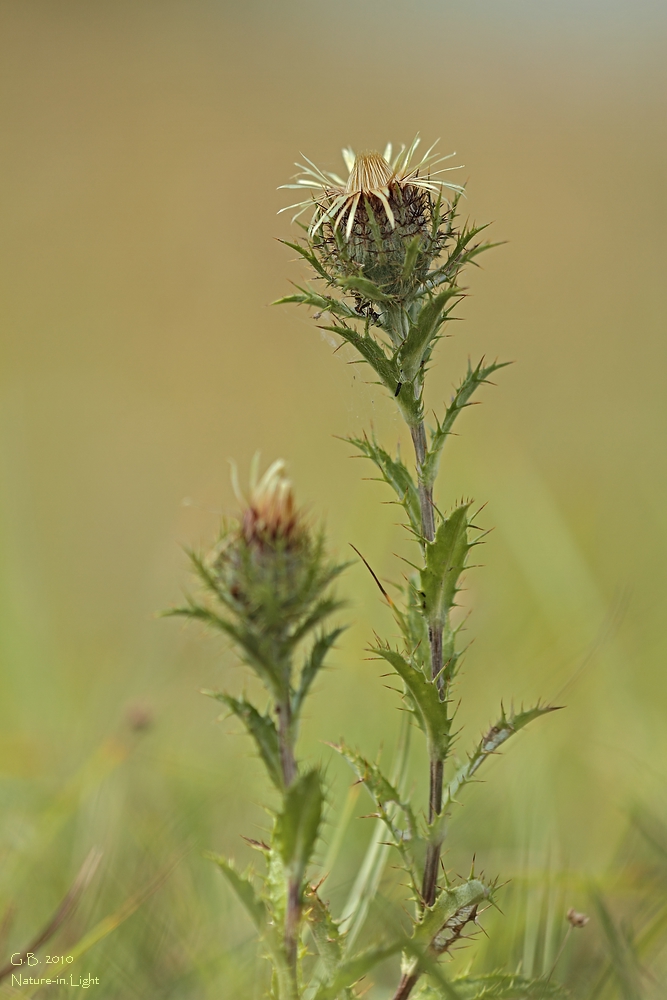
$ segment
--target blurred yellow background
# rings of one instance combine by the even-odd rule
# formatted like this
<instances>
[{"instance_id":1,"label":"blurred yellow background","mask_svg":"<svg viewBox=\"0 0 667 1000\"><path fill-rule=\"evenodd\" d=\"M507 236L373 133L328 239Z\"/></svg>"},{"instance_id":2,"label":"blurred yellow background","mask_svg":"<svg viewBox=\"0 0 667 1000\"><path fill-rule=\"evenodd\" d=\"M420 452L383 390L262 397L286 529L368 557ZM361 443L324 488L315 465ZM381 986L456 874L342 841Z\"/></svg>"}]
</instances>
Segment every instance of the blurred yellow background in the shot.
<instances>
[{"instance_id":1,"label":"blurred yellow background","mask_svg":"<svg viewBox=\"0 0 667 1000\"><path fill-rule=\"evenodd\" d=\"M10 937L19 944L46 919L90 845L104 847L103 882L92 908L134 890L149 866L188 850L168 896L94 951L91 965L107 970L106 996L200 996L232 974L218 953L239 941L252 957L251 931L200 854L206 847L248 858L239 833L255 835L265 823L263 774L233 723L221 725L198 689L245 683L232 655L217 639L154 617L189 585L183 546L208 544L223 512L235 512L227 459L235 458L245 477L252 454L286 458L300 498L327 524L333 550L346 559L352 541L384 577L402 573L392 553L408 551L389 496L338 437L370 427L389 445L403 434L392 403L321 336L305 310L268 306L305 273L277 238L290 238L289 215L275 215L293 193L280 191L301 152L326 169L341 170L340 147L379 148L420 135L456 152L469 190L464 211L507 243L484 257L452 340L440 345L428 403L440 414L470 355L516 360L463 418L446 457L439 495L444 507L463 494L487 503L481 521L495 528L467 585L470 648L461 687L462 752L495 716L499 702L557 699L567 709L533 726L491 768L452 828L451 864L466 865L475 850L487 871L507 875L546 863L590 876L606 873L635 802L664 814L667 785L666 295L666 10L654 2L350 0L225 3L208 0L6 0L0 6L2 212L0 273L3 353L0 441L2 854L22 858L1 877L5 903L22 897ZM317 689L304 733L306 753L326 762L334 804L345 796L350 777L320 743L344 735L370 755L394 747L398 704L363 651L374 629L393 630L367 571L356 565L343 578L353 625ZM353 821L348 855L330 891L345 894L369 829ZM76 787L56 829L38 834L39 817ZM194 954L209 961L195 988L188 977ZM139 708L153 719L145 733L129 732Z\"/></svg>"}]
</instances>

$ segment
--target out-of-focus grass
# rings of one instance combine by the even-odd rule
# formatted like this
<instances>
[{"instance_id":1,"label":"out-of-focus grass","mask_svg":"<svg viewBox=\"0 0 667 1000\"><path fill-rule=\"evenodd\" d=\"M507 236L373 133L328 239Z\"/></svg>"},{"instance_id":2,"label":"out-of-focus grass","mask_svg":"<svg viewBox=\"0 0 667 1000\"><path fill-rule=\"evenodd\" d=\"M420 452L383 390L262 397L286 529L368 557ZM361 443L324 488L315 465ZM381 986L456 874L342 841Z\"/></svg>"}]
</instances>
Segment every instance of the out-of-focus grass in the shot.
<instances>
[{"instance_id":1,"label":"out-of-focus grass","mask_svg":"<svg viewBox=\"0 0 667 1000\"><path fill-rule=\"evenodd\" d=\"M401 573L391 551L408 552L388 498L335 437L370 425L389 441L400 434L389 403L317 333L306 314L267 309L303 271L272 237L289 235L276 186L288 178L299 150L335 169L340 145L373 146L421 134L460 151L473 217L494 220L493 238L510 240L476 274L458 337L440 346L432 406L441 407L470 352L518 359L467 418L449 451L443 506L464 492L487 504L482 518L494 530L465 596L472 644L461 686L462 752L506 699L558 698L567 708L526 734L491 768L453 824L448 865L467 870L473 851L485 871L514 879L500 897L506 917L486 916L490 940L479 950L479 968L503 961L545 970L558 948L568 906L591 910L591 925L573 934L559 965L577 987L604 973L604 920L589 900L596 883L617 929L646 927L659 910L658 879L637 844L617 863L629 805L640 800L660 818L667 784L664 606L667 524L665 519L664 158L664 13L648 3L606 5L509 2L444 9L436 3L245 4L36 2L2 7L2 288L4 373L0 384L2 729L0 734L2 902L15 908L4 951L22 947L48 918L92 845L104 849L103 866L57 945L60 952L187 850L175 872L139 911L86 955L86 969L101 978L100 997L209 997L254 997L261 990L251 929L200 853L208 847L249 860L239 833L256 834L267 824L259 767L231 723L219 727L198 689L245 682L220 642L153 616L180 596L187 568L179 546L213 538L220 509L234 509L226 462L233 455L245 469L254 449L288 458L299 492L326 521L339 554L353 541L382 575ZM342 734L369 753L393 753L398 705L362 652L373 628L392 629L366 571L356 566L346 576L353 625L315 698L303 735L307 754L326 763L333 806L345 799L350 777L322 744ZM326 886L342 906L363 854L370 822L354 819ZM652 955L642 989L660 992L665 961ZM141 734L128 725L136 702L147 705L153 724ZM398 898L391 872L383 889L390 903ZM367 935L381 926L382 909L371 914Z\"/></svg>"}]
</instances>

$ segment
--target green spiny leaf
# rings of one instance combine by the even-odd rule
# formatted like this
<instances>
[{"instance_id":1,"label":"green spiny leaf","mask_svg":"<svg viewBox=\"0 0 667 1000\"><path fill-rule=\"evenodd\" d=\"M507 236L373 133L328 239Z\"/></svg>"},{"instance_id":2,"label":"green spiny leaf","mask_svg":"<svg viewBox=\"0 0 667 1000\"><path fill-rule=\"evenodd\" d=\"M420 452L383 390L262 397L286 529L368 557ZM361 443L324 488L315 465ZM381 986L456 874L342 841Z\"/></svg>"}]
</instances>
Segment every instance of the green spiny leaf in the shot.
<instances>
[{"instance_id":1,"label":"green spiny leaf","mask_svg":"<svg viewBox=\"0 0 667 1000\"><path fill-rule=\"evenodd\" d=\"M316 944L325 972L324 981L328 984L333 980L336 972L342 962L343 954L343 943L344 939L332 917L328 906L320 897L314 887L309 887L305 894L305 917Z\"/></svg>"},{"instance_id":2,"label":"green spiny leaf","mask_svg":"<svg viewBox=\"0 0 667 1000\"><path fill-rule=\"evenodd\" d=\"M449 784L446 791L446 796L448 803L454 801L460 789L471 780L476 772L485 760L499 749L501 745L535 719L546 714L559 710L559 706L543 705L538 704L533 708L516 713L512 711L508 717L503 709L500 720L486 732L466 763L458 770Z\"/></svg>"},{"instance_id":3,"label":"green spiny leaf","mask_svg":"<svg viewBox=\"0 0 667 1000\"><path fill-rule=\"evenodd\" d=\"M480 880L472 878L455 887L446 887L442 889L433 906L426 908L419 923L415 928L413 938L415 942L438 951L443 950L437 946L437 940L448 923L458 916L465 915L468 910L479 905L489 898L490 890Z\"/></svg>"},{"instance_id":4,"label":"green spiny leaf","mask_svg":"<svg viewBox=\"0 0 667 1000\"><path fill-rule=\"evenodd\" d=\"M424 600L419 584L419 577L414 573L407 583L407 606L406 613L396 618L405 639L406 653L411 664L421 670L427 679L431 680L431 661L428 623L424 616Z\"/></svg>"},{"instance_id":5,"label":"green spiny leaf","mask_svg":"<svg viewBox=\"0 0 667 1000\"><path fill-rule=\"evenodd\" d=\"M396 943L388 946L371 949L344 962L339 968L332 982L321 986L315 995L314 1000L336 1000L345 989L354 985L376 966L381 962L395 954L400 948L400 944Z\"/></svg>"},{"instance_id":6,"label":"green spiny leaf","mask_svg":"<svg viewBox=\"0 0 667 1000\"><path fill-rule=\"evenodd\" d=\"M265 930L268 920L268 915L266 905L256 892L252 883L248 877L239 873L231 862L219 855L209 853L205 855L216 864L232 887L237 896L245 908L257 930L261 933Z\"/></svg>"},{"instance_id":7,"label":"green spiny leaf","mask_svg":"<svg viewBox=\"0 0 667 1000\"><path fill-rule=\"evenodd\" d=\"M291 242L284 240L279 241L294 250L302 256L313 268L321 277L328 281L330 280L326 271L325 271L316 255L308 249L300 244Z\"/></svg>"},{"instance_id":8,"label":"green spiny leaf","mask_svg":"<svg viewBox=\"0 0 667 1000\"><path fill-rule=\"evenodd\" d=\"M461 295L460 289L450 286L427 301L422 307L404 342L397 352L397 361L401 376L401 381L411 383L420 370L426 351L436 336L443 319L443 315L448 301L452 298Z\"/></svg>"},{"instance_id":9,"label":"green spiny leaf","mask_svg":"<svg viewBox=\"0 0 667 1000\"><path fill-rule=\"evenodd\" d=\"M371 301L386 302L391 300L392 296L388 295L378 286L373 282L366 278L359 276L353 276L344 279L341 284L345 291L350 291L359 293L364 298Z\"/></svg>"},{"instance_id":10,"label":"green spiny leaf","mask_svg":"<svg viewBox=\"0 0 667 1000\"><path fill-rule=\"evenodd\" d=\"M358 319L360 315L346 303L339 299L321 295L313 290L296 285L300 290L300 294L283 297L273 303L274 305L291 303L308 305L321 311L325 311L344 318Z\"/></svg>"},{"instance_id":11,"label":"green spiny leaf","mask_svg":"<svg viewBox=\"0 0 667 1000\"><path fill-rule=\"evenodd\" d=\"M462 1000L565 1000L569 995L568 991L558 983L541 978L531 979L515 974L494 973L480 976L461 976L453 980L452 984ZM446 994L438 987L425 985L414 994L414 1000L448 1000Z\"/></svg>"},{"instance_id":12,"label":"green spiny leaf","mask_svg":"<svg viewBox=\"0 0 667 1000\"><path fill-rule=\"evenodd\" d=\"M401 380L398 368L394 360L389 358L378 342L368 335L362 335L350 327L342 323L334 326L324 326L323 329L337 334L357 349L362 358L370 365L379 377L383 384L394 396Z\"/></svg>"},{"instance_id":13,"label":"green spiny leaf","mask_svg":"<svg viewBox=\"0 0 667 1000\"><path fill-rule=\"evenodd\" d=\"M319 771L314 768L295 780L286 791L283 808L276 820L275 837L283 863L299 884L311 857L318 834L323 805L323 795Z\"/></svg>"},{"instance_id":14,"label":"green spiny leaf","mask_svg":"<svg viewBox=\"0 0 667 1000\"><path fill-rule=\"evenodd\" d=\"M214 698L227 706L231 712L241 720L254 741L271 780L278 789L282 791L283 787L283 780L280 753L279 738L275 724L270 716L260 714L256 708L244 698L238 699L221 692L205 690L201 693Z\"/></svg>"},{"instance_id":15,"label":"green spiny leaf","mask_svg":"<svg viewBox=\"0 0 667 1000\"><path fill-rule=\"evenodd\" d=\"M287 880L285 870L281 856L275 846L271 846L266 854L267 868L264 883L264 893L269 904L273 922L276 927L284 926L287 902Z\"/></svg>"},{"instance_id":16,"label":"green spiny leaf","mask_svg":"<svg viewBox=\"0 0 667 1000\"><path fill-rule=\"evenodd\" d=\"M408 516L412 528L416 535L421 536L421 521L419 495L418 490L409 471L398 455L394 460L374 439L369 440L365 435L363 439L347 438L346 440L355 447L366 457L373 461L381 473L383 481L393 488L398 498L399 503L403 506Z\"/></svg>"},{"instance_id":17,"label":"green spiny leaf","mask_svg":"<svg viewBox=\"0 0 667 1000\"><path fill-rule=\"evenodd\" d=\"M402 967L403 974L409 976L418 971L423 971L433 965L434 958L447 952L453 944L459 941L467 924L475 921L478 906L490 897L490 889L477 879L472 878L455 887L448 886L441 890L433 905L424 909L419 922L415 926L409 946L404 948Z\"/></svg>"},{"instance_id":18,"label":"green spiny leaf","mask_svg":"<svg viewBox=\"0 0 667 1000\"><path fill-rule=\"evenodd\" d=\"M448 952L452 945L459 941L467 924L476 920L478 906L490 897L490 889L477 879L472 878L455 887L448 886L441 890L433 905L424 909L420 920L415 926L412 937L404 948L402 963L402 972L409 977L416 972L428 972L439 980L440 995L450 1000L459 996L458 988L437 975L437 957Z\"/></svg>"},{"instance_id":19,"label":"green spiny leaf","mask_svg":"<svg viewBox=\"0 0 667 1000\"><path fill-rule=\"evenodd\" d=\"M448 716L448 705L446 701L441 701L436 680L428 679L421 670L414 667L398 652L388 647L378 646L371 650L388 661L404 681L413 702L418 723L426 735L430 758L444 761L449 751L451 720Z\"/></svg>"},{"instance_id":20,"label":"green spiny leaf","mask_svg":"<svg viewBox=\"0 0 667 1000\"><path fill-rule=\"evenodd\" d=\"M405 802L397 789L384 775L378 765L373 763L343 743L331 746L345 758L377 804L383 806L391 802L395 803L405 815L411 837L416 836L417 826L414 814L409 804Z\"/></svg>"},{"instance_id":21,"label":"green spiny leaf","mask_svg":"<svg viewBox=\"0 0 667 1000\"><path fill-rule=\"evenodd\" d=\"M202 582L207 590L211 593L230 611L235 612L236 606L231 596L212 572L205 559L197 551L189 550L188 555L193 566L195 572Z\"/></svg>"},{"instance_id":22,"label":"green spiny leaf","mask_svg":"<svg viewBox=\"0 0 667 1000\"><path fill-rule=\"evenodd\" d=\"M217 614L210 609L193 601L187 606L171 609L164 616L181 616L199 620L224 633L238 645L242 651L244 662L253 669L278 702L285 696L285 679L281 672L273 662L257 637L251 630L240 625L236 625Z\"/></svg>"},{"instance_id":23,"label":"green spiny leaf","mask_svg":"<svg viewBox=\"0 0 667 1000\"><path fill-rule=\"evenodd\" d=\"M292 988L292 978L281 942L276 935L276 915L282 923L284 912L280 912L280 899L271 913L265 902L257 893L248 876L239 874L233 863L221 856L209 853L204 856L216 863L248 913L256 929L262 938L270 953L275 979L278 985L278 997L295 999L295 994ZM284 878L280 878L280 886L276 886L277 894L284 896ZM269 870L271 870L271 863L269 858ZM271 887L267 879L267 887Z\"/></svg>"},{"instance_id":24,"label":"green spiny leaf","mask_svg":"<svg viewBox=\"0 0 667 1000\"><path fill-rule=\"evenodd\" d=\"M338 638L346 630L341 627L319 637L310 652L302 668L299 687L293 701L293 715L297 718L312 684L324 664L326 656Z\"/></svg>"},{"instance_id":25,"label":"green spiny leaf","mask_svg":"<svg viewBox=\"0 0 667 1000\"><path fill-rule=\"evenodd\" d=\"M465 566L467 554L470 547L468 539L468 512L470 504L466 503L456 508L437 528L435 539L425 545L426 566L421 572L421 588L424 598L426 616L431 624L441 626L445 623L449 612L454 603L459 578Z\"/></svg>"},{"instance_id":26,"label":"green spiny leaf","mask_svg":"<svg viewBox=\"0 0 667 1000\"><path fill-rule=\"evenodd\" d=\"M480 226L464 227L459 233L455 244L450 250L446 260L441 267L434 270L429 276L429 283L434 287L446 282L451 283L466 265L473 262L477 256L489 249L501 244L487 242L470 245L477 235L488 227L488 223Z\"/></svg>"},{"instance_id":27,"label":"green spiny leaf","mask_svg":"<svg viewBox=\"0 0 667 1000\"><path fill-rule=\"evenodd\" d=\"M310 610L306 617L299 623L286 642L289 648L294 649L302 640L328 617L344 606L345 602L335 598L325 597L317 602ZM336 568L339 573L348 563Z\"/></svg>"},{"instance_id":28,"label":"green spiny leaf","mask_svg":"<svg viewBox=\"0 0 667 1000\"><path fill-rule=\"evenodd\" d=\"M410 805L400 794L397 788L384 775L378 766L344 744L337 746L332 744L333 748L345 758L374 801L378 811L377 816L389 830L394 846L401 856L405 869L410 877L415 898L419 898L423 872L423 857L427 846L420 834L414 813ZM403 815L405 823L405 828L395 822L396 811L390 804L394 804Z\"/></svg>"},{"instance_id":29,"label":"green spiny leaf","mask_svg":"<svg viewBox=\"0 0 667 1000\"><path fill-rule=\"evenodd\" d=\"M403 282L408 282L412 276L422 244L421 236L417 234L409 244L406 250L403 269L401 277Z\"/></svg>"},{"instance_id":30,"label":"green spiny leaf","mask_svg":"<svg viewBox=\"0 0 667 1000\"><path fill-rule=\"evenodd\" d=\"M431 443L420 471L420 476L425 485L431 488L436 480L442 450L447 437L451 434L453 426L458 415L466 406L470 405L469 400L479 386L487 383L490 375L496 371L508 365L510 362L500 363L494 363L484 367L481 360L474 370L469 363L466 375L457 389L447 409L442 423L438 424L431 438Z\"/></svg>"}]
</instances>

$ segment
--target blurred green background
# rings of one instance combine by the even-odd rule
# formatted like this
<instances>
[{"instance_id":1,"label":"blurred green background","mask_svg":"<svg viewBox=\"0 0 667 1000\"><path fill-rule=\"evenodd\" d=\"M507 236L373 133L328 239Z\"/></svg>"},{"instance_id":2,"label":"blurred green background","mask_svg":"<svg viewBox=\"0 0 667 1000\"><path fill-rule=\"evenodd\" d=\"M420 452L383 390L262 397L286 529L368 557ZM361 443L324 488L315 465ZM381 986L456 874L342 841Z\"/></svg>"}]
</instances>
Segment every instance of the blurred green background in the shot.
<instances>
[{"instance_id":1,"label":"blurred green background","mask_svg":"<svg viewBox=\"0 0 667 1000\"><path fill-rule=\"evenodd\" d=\"M189 585L183 545L205 545L215 537L221 512L235 510L227 459L236 458L244 477L252 454L286 458L300 498L327 524L334 552L346 558L352 541L383 577L402 573L393 553L409 554L389 496L338 437L372 426L388 445L403 434L392 404L318 332L305 311L268 307L305 273L277 238L290 238L285 183L301 151L326 169L341 170L340 147L379 148L420 135L456 152L469 188L465 211L507 244L485 256L453 339L440 346L429 403L440 412L470 355L517 360L462 420L440 480L443 507L465 493L486 504L481 520L494 529L465 595L471 645L461 686L462 752L495 717L499 702L557 699L567 709L535 725L491 767L453 823L448 864L460 871L474 854L486 872L512 878L505 922L490 914L479 968L504 962L538 972L553 962L567 906L590 909L589 882L597 880L619 925L657 917L666 874L657 873L667 792L667 654L666 280L667 12L652 0L494 0L287 0L238 4L208 0L5 0L0 5L2 223L0 236L3 363L0 403L1 681L0 962L46 923L92 845L105 850L101 867L75 919L60 934L59 952L171 864L177 867L158 891L75 967L101 977L98 997L256 997L262 988L251 927L201 852L209 848L249 860L241 832L254 837L267 826L265 781L245 738L197 693L201 687L244 687L244 676L220 640L155 616ZM396 737L397 701L363 651L372 631L393 629L369 575L357 564L344 577L352 625L312 701L304 736L305 754L325 762L334 807L346 796L351 778L322 743L340 736L390 761ZM605 967L599 916L561 960L575 988ZM354 818L327 890L342 903L364 850L371 822ZM641 989L660 997L665 967L659 931ZM639 810L653 832L654 856L625 833ZM374 997L386 996L395 972L379 971Z\"/></svg>"}]
</instances>

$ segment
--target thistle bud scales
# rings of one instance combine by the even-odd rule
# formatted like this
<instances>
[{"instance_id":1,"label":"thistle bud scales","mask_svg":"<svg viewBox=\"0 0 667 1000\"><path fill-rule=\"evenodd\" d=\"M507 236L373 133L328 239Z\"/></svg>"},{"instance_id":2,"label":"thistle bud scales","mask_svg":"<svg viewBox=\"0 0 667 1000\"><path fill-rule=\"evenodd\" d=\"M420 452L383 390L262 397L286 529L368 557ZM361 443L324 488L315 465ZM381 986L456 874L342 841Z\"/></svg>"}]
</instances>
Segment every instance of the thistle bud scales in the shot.
<instances>
[{"instance_id":1,"label":"thistle bud scales","mask_svg":"<svg viewBox=\"0 0 667 1000\"><path fill-rule=\"evenodd\" d=\"M243 621L265 637L284 638L305 615L339 570L327 562L322 534L313 531L303 511L297 507L291 483L284 474L284 462L276 462L246 497L238 520L227 524L218 543L211 552L206 562L218 595Z\"/></svg>"},{"instance_id":2,"label":"thistle bud scales","mask_svg":"<svg viewBox=\"0 0 667 1000\"><path fill-rule=\"evenodd\" d=\"M432 168L449 157L436 157L431 150L415 165L410 162L419 142L417 138L407 150L403 147L392 161L390 146L383 155L376 151L354 152L345 149L344 158L350 170L346 183L335 174L325 172L311 164L304 168L295 185L285 185L302 190L308 186L315 192L312 201L297 204L298 213L314 207L314 214L308 229L310 244L333 283L351 277L362 277L382 288L383 292L403 300L408 299L423 287L432 264L440 256L451 236L451 207L443 193L446 188L460 194L464 189L437 176L443 169L432 172ZM409 270L405 267L409 249L417 239L418 243ZM355 295L362 312L368 312L368 304L361 296Z\"/></svg>"},{"instance_id":3,"label":"thistle bud scales","mask_svg":"<svg viewBox=\"0 0 667 1000\"><path fill-rule=\"evenodd\" d=\"M349 237L343 241L332 223L325 223L321 246L333 271L343 278L360 274L390 294L400 294L407 248L415 238L419 237L420 247L415 272L426 274L433 255L429 253L432 207L428 194L417 189L403 188L395 184L390 186L387 200L394 222L392 226L379 199L370 194L358 205Z\"/></svg>"}]
</instances>

